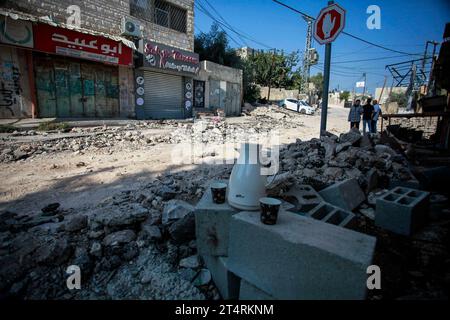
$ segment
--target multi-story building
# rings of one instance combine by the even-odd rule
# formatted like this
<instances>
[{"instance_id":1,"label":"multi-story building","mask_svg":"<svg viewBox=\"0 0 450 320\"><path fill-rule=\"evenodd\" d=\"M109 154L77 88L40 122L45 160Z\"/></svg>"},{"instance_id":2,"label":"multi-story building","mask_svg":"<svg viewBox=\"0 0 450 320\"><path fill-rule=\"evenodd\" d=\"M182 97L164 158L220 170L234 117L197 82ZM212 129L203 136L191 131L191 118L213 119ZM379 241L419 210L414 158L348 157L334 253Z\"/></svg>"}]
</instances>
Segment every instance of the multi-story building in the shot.
<instances>
[{"instance_id":1,"label":"multi-story building","mask_svg":"<svg viewBox=\"0 0 450 320\"><path fill-rule=\"evenodd\" d=\"M198 55L194 54L194 0L73 0L69 2L61 0L5 0L0 10L0 117L54 117L65 118L82 117L181 118L189 116L192 112L193 80L199 69Z\"/></svg>"}]
</instances>

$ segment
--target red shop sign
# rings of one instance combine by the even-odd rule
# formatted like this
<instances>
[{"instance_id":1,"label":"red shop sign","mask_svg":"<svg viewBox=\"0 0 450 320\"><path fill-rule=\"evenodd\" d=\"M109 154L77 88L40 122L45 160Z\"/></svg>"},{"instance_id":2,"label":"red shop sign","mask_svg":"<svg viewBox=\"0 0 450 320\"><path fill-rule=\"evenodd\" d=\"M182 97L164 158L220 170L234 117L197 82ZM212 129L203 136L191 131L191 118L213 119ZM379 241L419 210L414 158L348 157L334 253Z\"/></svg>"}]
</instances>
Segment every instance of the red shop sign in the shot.
<instances>
[{"instance_id":1,"label":"red shop sign","mask_svg":"<svg viewBox=\"0 0 450 320\"><path fill-rule=\"evenodd\" d=\"M37 24L33 26L34 38L34 49L40 51L78 58L102 62L110 64L132 66L133 62L132 55L132 49L128 47L121 42L98 36L83 33L63 28L59 28L44 24Z\"/></svg>"}]
</instances>

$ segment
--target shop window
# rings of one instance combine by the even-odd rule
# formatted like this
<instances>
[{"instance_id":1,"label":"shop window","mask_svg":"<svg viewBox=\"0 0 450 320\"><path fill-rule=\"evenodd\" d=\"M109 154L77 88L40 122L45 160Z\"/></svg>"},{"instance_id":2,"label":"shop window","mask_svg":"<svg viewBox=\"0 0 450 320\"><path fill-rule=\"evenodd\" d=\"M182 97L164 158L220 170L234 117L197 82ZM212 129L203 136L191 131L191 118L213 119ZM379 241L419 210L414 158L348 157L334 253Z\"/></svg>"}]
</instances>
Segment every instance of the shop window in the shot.
<instances>
[{"instance_id":1,"label":"shop window","mask_svg":"<svg viewBox=\"0 0 450 320\"><path fill-rule=\"evenodd\" d=\"M162 26L167 27L180 32L186 33L187 18L187 14L186 10L175 6L165 1L159 0L155 0L155 23Z\"/></svg>"}]
</instances>

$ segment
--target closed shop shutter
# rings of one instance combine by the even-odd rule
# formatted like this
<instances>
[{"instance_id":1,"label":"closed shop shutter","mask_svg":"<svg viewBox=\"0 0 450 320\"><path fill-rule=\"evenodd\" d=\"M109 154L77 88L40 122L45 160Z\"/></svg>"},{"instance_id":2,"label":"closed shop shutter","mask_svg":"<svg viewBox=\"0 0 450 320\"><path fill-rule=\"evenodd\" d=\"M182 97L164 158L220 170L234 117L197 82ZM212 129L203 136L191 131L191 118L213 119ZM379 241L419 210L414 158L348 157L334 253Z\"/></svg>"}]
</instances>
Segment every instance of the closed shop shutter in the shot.
<instances>
[{"instance_id":1,"label":"closed shop shutter","mask_svg":"<svg viewBox=\"0 0 450 320\"><path fill-rule=\"evenodd\" d=\"M177 119L184 118L183 99L183 78L180 76L151 72L146 71L144 74L145 99L144 108L145 118L162 119Z\"/></svg>"}]
</instances>

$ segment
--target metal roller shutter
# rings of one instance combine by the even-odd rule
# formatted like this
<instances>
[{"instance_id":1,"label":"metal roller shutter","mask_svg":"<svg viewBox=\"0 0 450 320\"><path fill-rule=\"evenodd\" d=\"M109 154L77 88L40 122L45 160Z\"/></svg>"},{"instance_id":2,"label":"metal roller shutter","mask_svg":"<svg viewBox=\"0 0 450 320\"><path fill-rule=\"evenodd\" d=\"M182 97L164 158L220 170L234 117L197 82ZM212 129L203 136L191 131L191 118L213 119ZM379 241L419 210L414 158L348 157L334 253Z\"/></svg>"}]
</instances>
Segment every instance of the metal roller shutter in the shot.
<instances>
[{"instance_id":1,"label":"metal roller shutter","mask_svg":"<svg viewBox=\"0 0 450 320\"><path fill-rule=\"evenodd\" d=\"M179 76L165 74L152 72L144 72L145 101L144 106L145 117L155 119L184 118L183 99L183 78Z\"/></svg>"}]
</instances>

